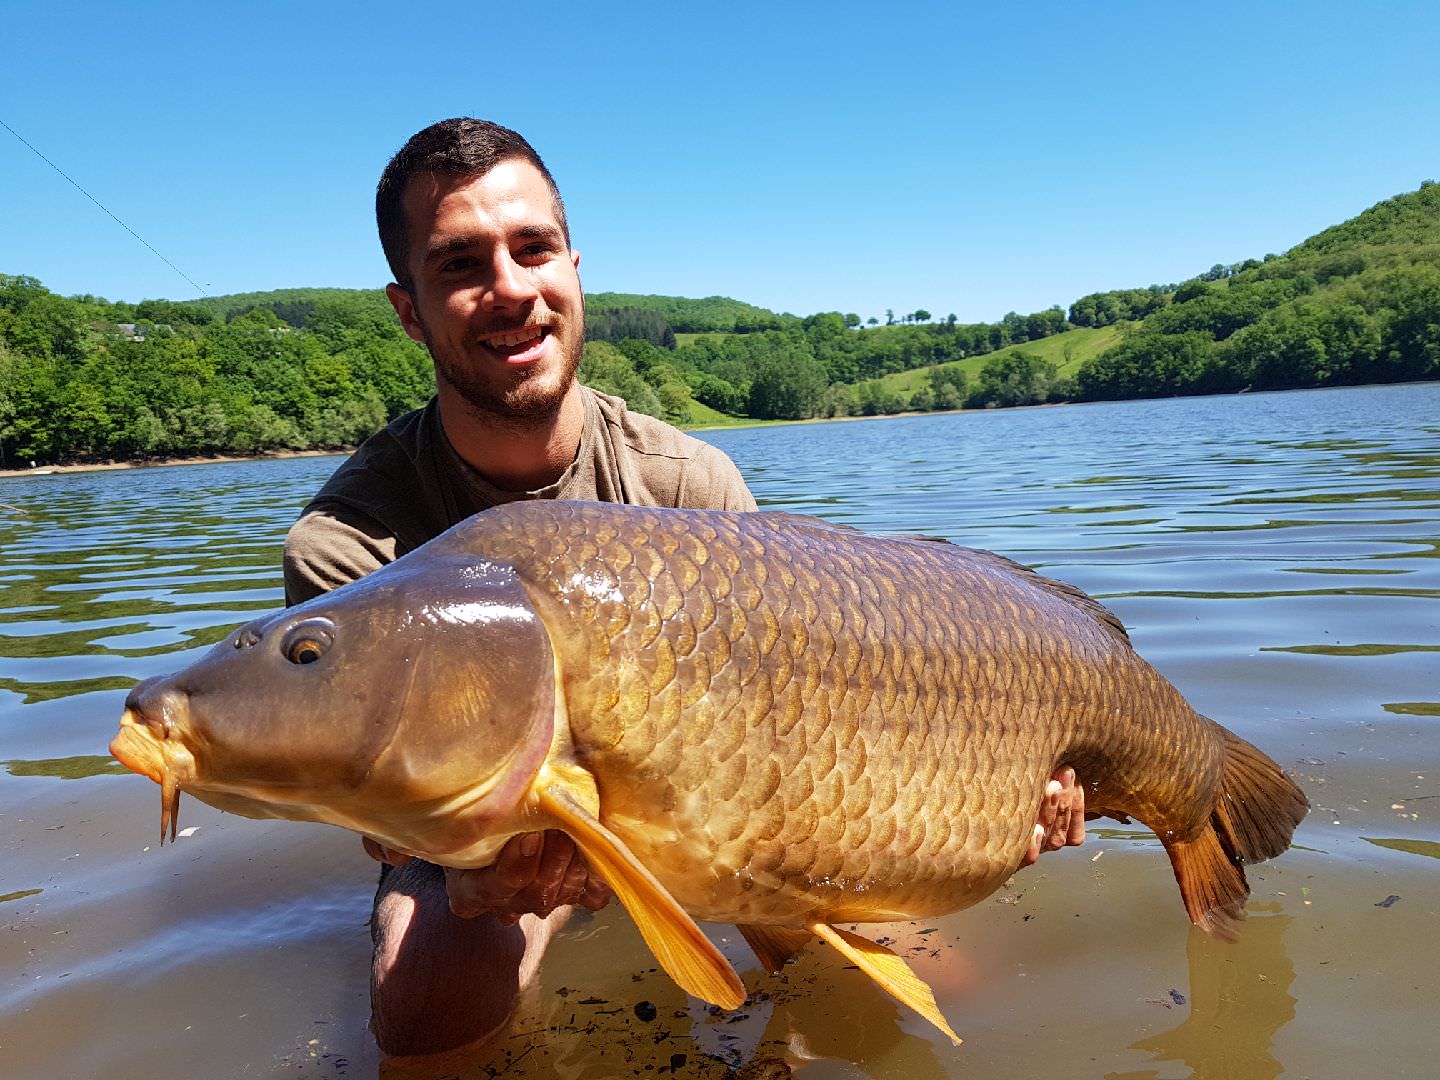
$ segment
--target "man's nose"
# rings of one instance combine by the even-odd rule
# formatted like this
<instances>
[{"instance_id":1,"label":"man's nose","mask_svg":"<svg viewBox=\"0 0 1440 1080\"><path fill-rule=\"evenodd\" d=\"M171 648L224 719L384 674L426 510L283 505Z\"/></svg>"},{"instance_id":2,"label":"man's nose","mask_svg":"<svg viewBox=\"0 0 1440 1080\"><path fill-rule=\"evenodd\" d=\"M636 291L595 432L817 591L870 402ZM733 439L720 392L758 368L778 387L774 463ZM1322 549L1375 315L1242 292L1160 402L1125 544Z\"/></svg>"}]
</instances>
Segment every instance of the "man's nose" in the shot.
<instances>
[{"instance_id":1,"label":"man's nose","mask_svg":"<svg viewBox=\"0 0 1440 1080\"><path fill-rule=\"evenodd\" d=\"M538 290L531 278L529 270L516 262L507 251L498 255L495 261L494 276L485 298L489 306L497 308L515 308L534 301L538 296Z\"/></svg>"}]
</instances>

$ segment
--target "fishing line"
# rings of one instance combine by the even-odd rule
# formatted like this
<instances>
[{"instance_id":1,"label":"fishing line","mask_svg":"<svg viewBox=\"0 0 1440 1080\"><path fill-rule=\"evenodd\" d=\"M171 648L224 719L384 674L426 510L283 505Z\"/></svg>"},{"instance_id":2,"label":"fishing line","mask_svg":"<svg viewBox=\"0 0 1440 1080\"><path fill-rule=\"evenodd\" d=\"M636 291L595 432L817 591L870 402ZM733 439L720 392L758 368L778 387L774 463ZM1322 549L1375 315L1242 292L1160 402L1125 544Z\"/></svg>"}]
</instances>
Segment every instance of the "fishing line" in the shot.
<instances>
[{"instance_id":1,"label":"fishing line","mask_svg":"<svg viewBox=\"0 0 1440 1080\"><path fill-rule=\"evenodd\" d=\"M200 286L96 198L27 140L7 124L4 120L0 118L0 126L4 128L110 217L195 289L202 297L209 298L209 294Z\"/></svg>"}]
</instances>

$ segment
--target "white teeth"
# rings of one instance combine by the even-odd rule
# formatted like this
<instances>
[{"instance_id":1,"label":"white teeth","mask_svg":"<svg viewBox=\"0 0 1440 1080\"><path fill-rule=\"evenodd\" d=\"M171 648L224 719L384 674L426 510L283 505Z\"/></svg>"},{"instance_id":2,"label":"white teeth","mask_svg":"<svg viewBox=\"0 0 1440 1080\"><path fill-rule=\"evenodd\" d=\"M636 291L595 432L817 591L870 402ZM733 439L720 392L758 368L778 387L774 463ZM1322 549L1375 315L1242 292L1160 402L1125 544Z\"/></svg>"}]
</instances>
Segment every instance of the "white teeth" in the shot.
<instances>
[{"instance_id":1,"label":"white teeth","mask_svg":"<svg viewBox=\"0 0 1440 1080\"><path fill-rule=\"evenodd\" d=\"M513 332L493 335L487 338L488 343L494 346L507 347L514 347L533 340L537 340L543 335L543 328L537 326L523 328Z\"/></svg>"}]
</instances>

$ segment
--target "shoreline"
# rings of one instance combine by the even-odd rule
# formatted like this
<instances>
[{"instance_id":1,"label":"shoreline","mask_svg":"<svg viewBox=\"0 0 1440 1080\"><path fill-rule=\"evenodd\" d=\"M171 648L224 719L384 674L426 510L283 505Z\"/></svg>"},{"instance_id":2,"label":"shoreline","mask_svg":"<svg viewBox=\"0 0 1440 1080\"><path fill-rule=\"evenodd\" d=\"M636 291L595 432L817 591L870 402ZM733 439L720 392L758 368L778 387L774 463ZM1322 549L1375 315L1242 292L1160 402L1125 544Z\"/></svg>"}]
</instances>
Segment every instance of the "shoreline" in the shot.
<instances>
[{"instance_id":1,"label":"shoreline","mask_svg":"<svg viewBox=\"0 0 1440 1080\"><path fill-rule=\"evenodd\" d=\"M793 426L843 422L868 421L933 416L988 413L1112 404L1128 401L1171 400L1180 396L1196 399L1254 394L1258 395L1310 391L1346 390L1385 386L1430 385L1437 380L1406 380L1401 382L1239 391L1199 395L1172 395L1163 397L1092 401L1058 401L999 407L908 411L886 414L815 417L793 420L754 420L746 418L733 418L736 422L677 426L687 432L726 431L775 426ZM121 470L326 456L349 456L355 448L350 449L270 451L242 454L201 456L45 465L32 468L0 468L0 479L65 473Z\"/></svg>"},{"instance_id":2,"label":"shoreline","mask_svg":"<svg viewBox=\"0 0 1440 1080\"><path fill-rule=\"evenodd\" d=\"M8 468L0 469L0 478L53 475L68 473L106 471L229 463L309 457L332 456L345 456L353 453L353 448L337 450L304 450L259 452L248 454L215 455L99 462L75 462L16 469Z\"/></svg>"},{"instance_id":3,"label":"shoreline","mask_svg":"<svg viewBox=\"0 0 1440 1080\"><path fill-rule=\"evenodd\" d=\"M95 462L78 462L22 468L0 468L0 478L54 475L66 473L109 471L327 456L347 456L355 452L353 448L329 450L264 451L255 453ZM986 412L995 410L963 409L911 411L887 414L816 417L793 420L751 420L736 417L735 422L698 425L674 425L686 432L724 431L763 427L809 425L826 423L880 420L912 417ZM1013 409L1051 408L1071 404L1067 402L1054 402L1035 405L1009 407Z\"/></svg>"}]
</instances>

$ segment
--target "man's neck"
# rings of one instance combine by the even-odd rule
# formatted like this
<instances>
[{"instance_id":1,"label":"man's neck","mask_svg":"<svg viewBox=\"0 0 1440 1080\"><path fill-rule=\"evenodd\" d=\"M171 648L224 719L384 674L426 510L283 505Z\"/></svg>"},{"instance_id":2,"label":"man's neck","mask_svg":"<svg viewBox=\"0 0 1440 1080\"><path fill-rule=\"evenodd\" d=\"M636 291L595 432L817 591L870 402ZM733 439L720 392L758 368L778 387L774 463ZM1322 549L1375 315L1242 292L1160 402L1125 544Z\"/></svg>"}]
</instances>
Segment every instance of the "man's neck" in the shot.
<instances>
[{"instance_id":1,"label":"man's neck","mask_svg":"<svg viewBox=\"0 0 1440 1080\"><path fill-rule=\"evenodd\" d=\"M444 433L460 457L493 485L505 491L533 491L556 483L576 458L584 428L584 402L580 385L574 382L554 413L543 417L512 418L478 412L453 393L439 393L439 412Z\"/></svg>"}]
</instances>

